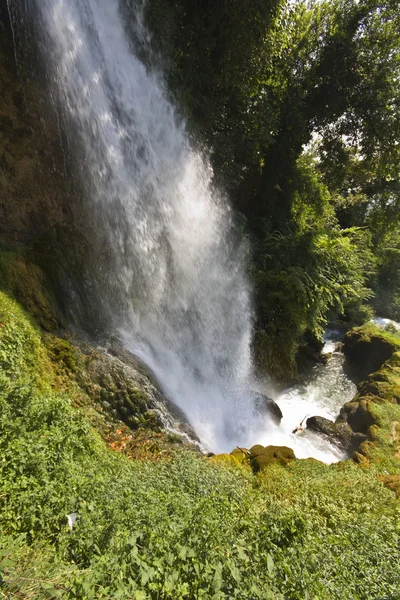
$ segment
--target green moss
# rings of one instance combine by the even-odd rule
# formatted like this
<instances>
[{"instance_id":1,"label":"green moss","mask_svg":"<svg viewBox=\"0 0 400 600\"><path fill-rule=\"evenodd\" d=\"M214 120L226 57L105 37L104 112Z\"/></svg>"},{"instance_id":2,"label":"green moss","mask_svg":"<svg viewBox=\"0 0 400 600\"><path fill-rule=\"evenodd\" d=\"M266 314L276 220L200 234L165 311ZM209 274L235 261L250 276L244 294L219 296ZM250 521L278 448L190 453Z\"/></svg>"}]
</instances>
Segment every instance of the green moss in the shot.
<instances>
[{"instance_id":1,"label":"green moss","mask_svg":"<svg viewBox=\"0 0 400 600\"><path fill-rule=\"evenodd\" d=\"M379 370L382 366L395 352L400 350L400 336L396 334L380 329L370 322L360 327L354 328L347 333L344 339L343 350L346 358L345 367L351 375L359 380L363 380L372 373Z\"/></svg>"},{"instance_id":2,"label":"green moss","mask_svg":"<svg viewBox=\"0 0 400 600\"><path fill-rule=\"evenodd\" d=\"M52 372L50 362L42 345L39 331L19 305L6 294L0 291L0 377L7 390L12 390L23 386L43 389L50 386Z\"/></svg>"},{"instance_id":3,"label":"green moss","mask_svg":"<svg viewBox=\"0 0 400 600\"><path fill-rule=\"evenodd\" d=\"M264 447L257 445L250 448L250 464L254 472L256 473L263 470L270 465L277 464L285 466L292 460L296 458L292 449L284 446L270 446Z\"/></svg>"},{"instance_id":4,"label":"green moss","mask_svg":"<svg viewBox=\"0 0 400 600\"><path fill-rule=\"evenodd\" d=\"M390 473L394 475L400 473L400 337L392 333L379 330L370 324L349 333L351 342L355 341L351 351L352 353L359 344L364 344L364 354L368 349L371 343L375 340L375 351L382 343L385 353L391 351L390 356L382 363L380 368L369 376L358 385L358 393L354 399L342 407L341 418L347 421L353 430L362 432L367 434L367 439L360 447L354 458L362 464L371 466L379 472Z\"/></svg>"},{"instance_id":5,"label":"green moss","mask_svg":"<svg viewBox=\"0 0 400 600\"><path fill-rule=\"evenodd\" d=\"M350 337L355 336L362 341L369 343L375 338L379 338L389 343L396 349L400 350L400 334L389 330L377 327L374 323L368 322L360 327L356 327L349 332L346 337Z\"/></svg>"},{"instance_id":6,"label":"green moss","mask_svg":"<svg viewBox=\"0 0 400 600\"><path fill-rule=\"evenodd\" d=\"M78 370L78 367L83 368L83 362L80 358L76 349L72 347L68 341L64 339L58 338L53 335L47 334L42 337L50 358L55 365L57 365L59 371L69 374L76 374Z\"/></svg>"},{"instance_id":7,"label":"green moss","mask_svg":"<svg viewBox=\"0 0 400 600\"><path fill-rule=\"evenodd\" d=\"M31 262L29 255L21 250L14 249L10 248L0 251L0 289L12 295L33 317L40 326L47 331L53 331L59 329L63 325L63 320L56 303L52 290L52 286L43 271L35 263Z\"/></svg>"},{"instance_id":8,"label":"green moss","mask_svg":"<svg viewBox=\"0 0 400 600\"><path fill-rule=\"evenodd\" d=\"M370 411L378 425L369 430L368 437L371 443L361 446L361 452L367 459L372 466L381 473L400 474L400 405L389 402L371 402L370 407Z\"/></svg>"}]
</instances>

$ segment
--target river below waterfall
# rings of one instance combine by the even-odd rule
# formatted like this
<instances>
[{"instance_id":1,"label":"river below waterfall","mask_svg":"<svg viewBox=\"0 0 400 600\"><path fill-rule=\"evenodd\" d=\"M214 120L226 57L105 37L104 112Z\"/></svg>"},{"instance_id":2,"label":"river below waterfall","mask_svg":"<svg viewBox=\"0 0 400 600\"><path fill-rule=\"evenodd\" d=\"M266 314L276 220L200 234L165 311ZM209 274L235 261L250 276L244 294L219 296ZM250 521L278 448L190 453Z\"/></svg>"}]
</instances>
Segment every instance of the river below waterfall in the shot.
<instances>
[{"instance_id":1,"label":"river below waterfall","mask_svg":"<svg viewBox=\"0 0 400 600\"><path fill-rule=\"evenodd\" d=\"M356 386L346 375L343 370L344 357L342 353L334 350L342 336L339 331L327 330L325 334L325 342L322 353L330 355L326 362L315 365L310 372L304 373L297 384L282 391L273 397L284 415L280 426L271 426L260 439L253 441L265 445L285 445L291 447L298 458L312 457L327 463L332 463L346 458L345 453L332 444L324 437L306 429L295 434L291 432L308 416L322 416L332 420L336 420L342 406L356 394Z\"/></svg>"}]
</instances>

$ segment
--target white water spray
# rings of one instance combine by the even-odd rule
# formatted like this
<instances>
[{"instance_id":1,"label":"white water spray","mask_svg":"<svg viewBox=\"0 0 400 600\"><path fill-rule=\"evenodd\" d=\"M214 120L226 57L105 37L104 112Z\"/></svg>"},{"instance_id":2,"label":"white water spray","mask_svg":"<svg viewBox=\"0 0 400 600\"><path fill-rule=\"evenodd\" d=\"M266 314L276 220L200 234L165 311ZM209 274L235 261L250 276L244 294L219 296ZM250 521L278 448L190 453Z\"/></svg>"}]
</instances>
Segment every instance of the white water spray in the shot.
<instances>
[{"instance_id":1,"label":"white water spray","mask_svg":"<svg viewBox=\"0 0 400 600\"><path fill-rule=\"evenodd\" d=\"M251 330L249 290L244 271L243 248L236 243L231 212L224 199L212 189L210 167L202 155L191 147L184 125L178 119L158 76L148 71L132 50L124 28L117 0L37 0L35 8L43 34L42 45L48 58L52 83L56 87L65 116L78 137L100 246L109 250L111 267L104 293L118 297L118 329L126 345L152 368L167 394L186 414L204 444L213 449L226 448L240 442L264 424L249 421L248 408L240 392L248 387L251 374L250 342ZM138 17L136 35L143 41L147 37Z\"/></svg>"}]
</instances>

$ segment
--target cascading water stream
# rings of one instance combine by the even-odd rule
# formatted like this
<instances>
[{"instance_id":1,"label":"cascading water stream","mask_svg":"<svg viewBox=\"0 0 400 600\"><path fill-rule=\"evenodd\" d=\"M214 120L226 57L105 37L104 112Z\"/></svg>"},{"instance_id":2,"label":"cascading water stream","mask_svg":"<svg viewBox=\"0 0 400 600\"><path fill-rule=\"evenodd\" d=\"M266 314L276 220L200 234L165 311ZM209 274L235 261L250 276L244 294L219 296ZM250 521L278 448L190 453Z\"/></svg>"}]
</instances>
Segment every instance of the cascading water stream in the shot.
<instances>
[{"instance_id":1,"label":"cascading water stream","mask_svg":"<svg viewBox=\"0 0 400 600\"><path fill-rule=\"evenodd\" d=\"M100 250L107 248L107 265L97 264L98 275L103 281L102 293L109 298L110 316L126 345L152 368L166 392L185 413L206 446L216 449L241 441L248 422L247 409L239 393L249 385L251 373L250 345L251 333L250 300L243 259L244 248L236 243L231 213L224 199L212 189L210 167L201 155L191 147L184 124L179 121L166 95L160 78L147 70L131 49L117 0L37 0L30 8L40 35L40 46L49 71L50 84L58 97L65 121L74 131ZM147 37L138 12L135 35L144 43ZM254 422L249 431L260 425Z\"/></svg>"},{"instance_id":2,"label":"cascading water stream","mask_svg":"<svg viewBox=\"0 0 400 600\"><path fill-rule=\"evenodd\" d=\"M56 95L66 125L72 132L96 238L94 242L99 258L93 277L101 282L102 304L108 307L110 320L127 347L146 362L154 372L167 394L185 413L205 446L215 451L230 450L236 445L249 446L268 437L269 419L255 409L245 391L252 387L251 342L251 307L249 286L245 274L245 246L238 242L231 212L223 196L213 188L210 165L190 144L184 123L179 120L165 92L162 79L147 69L137 56L125 31L118 0L31 0L28 7L24 6L35 25L41 56L47 67L52 94ZM142 45L149 46L138 8L135 35ZM18 14L21 1L9 0Z\"/></svg>"}]
</instances>

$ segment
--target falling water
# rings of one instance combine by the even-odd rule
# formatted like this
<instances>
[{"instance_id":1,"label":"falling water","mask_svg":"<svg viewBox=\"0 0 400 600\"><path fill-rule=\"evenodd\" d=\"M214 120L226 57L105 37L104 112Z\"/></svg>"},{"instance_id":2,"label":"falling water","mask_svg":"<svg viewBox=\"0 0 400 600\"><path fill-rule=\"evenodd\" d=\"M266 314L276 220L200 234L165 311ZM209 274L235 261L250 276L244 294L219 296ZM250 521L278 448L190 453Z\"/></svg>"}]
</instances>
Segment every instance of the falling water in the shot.
<instances>
[{"instance_id":1,"label":"falling water","mask_svg":"<svg viewBox=\"0 0 400 600\"><path fill-rule=\"evenodd\" d=\"M146 362L156 375L166 393L185 413L205 446L215 451L232 449L235 445L249 446L268 436L269 419L254 408L246 392L252 385L250 345L252 324L249 287L245 274L245 247L237 238L230 208L224 197L213 188L211 169L206 159L191 144L184 124L177 116L165 92L162 78L143 64L132 46L133 38L150 52L148 37L138 8L134 35L127 36L117 0L30 0L22 9L28 11L48 74L51 94L57 96L64 123L74 141L73 145L89 204L98 260L92 275L103 305L107 307L110 321L127 347ZM22 0L8 0L15 8L14 19L20 14Z\"/></svg>"},{"instance_id":2,"label":"falling water","mask_svg":"<svg viewBox=\"0 0 400 600\"><path fill-rule=\"evenodd\" d=\"M99 253L107 249L107 258L99 261L97 275L103 283L102 292L110 308L110 317L126 345L152 368L166 392L185 413L205 445L215 449L241 442L247 419L245 403L239 392L248 386L251 373L250 341L251 337L250 294L245 275L244 257L245 249L236 238L231 212L225 199L213 189L211 169L204 157L191 146L184 124L177 116L165 92L161 78L148 70L132 50L117 0L36 0L29 8L35 19L43 55L48 65L52 88L59 97L65 121L73 129L96 230ZM138 11L135 36L143 45L147 36Z\"/></svg>"}]
</instances>

